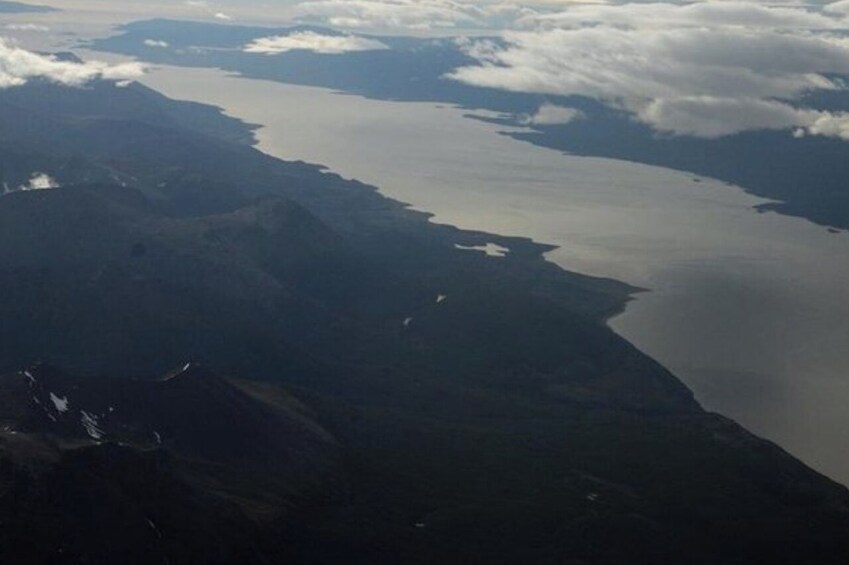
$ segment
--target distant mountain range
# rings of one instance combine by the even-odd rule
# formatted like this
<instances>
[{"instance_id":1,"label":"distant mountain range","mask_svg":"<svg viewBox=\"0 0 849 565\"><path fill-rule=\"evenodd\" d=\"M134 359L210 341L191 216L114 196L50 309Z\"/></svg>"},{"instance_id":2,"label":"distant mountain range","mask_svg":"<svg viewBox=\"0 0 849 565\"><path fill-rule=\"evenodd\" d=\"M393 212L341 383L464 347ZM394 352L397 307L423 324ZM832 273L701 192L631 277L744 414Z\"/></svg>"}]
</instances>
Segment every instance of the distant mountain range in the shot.
<instances>
[{"instance_id":1,"label":"distant mountain range","mask_svg":"<svg viewBox=\"0 0 849 565\"><path fill-rule=\"evenodd\" d=\"M706 413L674 376L612 332L604 323L636 290L620 283L563 272L541 256L548 248L530 241L442 226L365 186L310 165L274 160L249 146L251 129L205 106L174 102L138 84L95 83L82 90L35 82L0 92L0 369L0 537L2 563L239 563L681 563L824 563L845 563L849 555L849 491L721 416ZM493 258L473 248L491 243L508 250Z\"/></svg>"}]
</instances>

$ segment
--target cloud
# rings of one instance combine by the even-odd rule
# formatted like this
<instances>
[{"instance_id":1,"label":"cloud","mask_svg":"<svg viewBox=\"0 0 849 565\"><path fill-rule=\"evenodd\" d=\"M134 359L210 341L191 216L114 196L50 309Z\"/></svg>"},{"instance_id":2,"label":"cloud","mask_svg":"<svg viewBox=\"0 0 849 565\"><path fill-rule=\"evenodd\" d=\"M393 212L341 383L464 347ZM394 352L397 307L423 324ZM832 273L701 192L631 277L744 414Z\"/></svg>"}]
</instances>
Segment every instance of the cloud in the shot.
<instances>
[{"instance_id":1,"label":"cloud","mask_svg":"<svg viewBox=\"0 0 849 565\"><path fill-rule=\"evenodd\" d=\"M11 23L6 25L5 24L5 29L12 31L22 31L45 32L49 32L50 28L47 26L37 24L27 23Z\"/></svg>"},{"instance_id":2,"label":"cloud","mask_svg":"<svg viewBox=\"0 0 849 565\"><path fill-rule=\"evenodd\" d=\"M165 41L161 40L147 39L143 42L145 46L152 47L165 48L169 47L169 43Z\"/></svg>"},{"instance_id":3,"label":"cloud","mask_svg":"<svg viewBox=\"0 0 849 565\"><path fill-rule=\"evenodd\" d=\"M821 113L809 124L797 132L802 133L806 133L812 135L821 135L849 140L849 114L841 114Z\"/></svg>"},{"instance_id":4,"label":"cloud","mask_svg":"<svg viewBox=\"0 0 849 565\"><path fill-rule=\"evenodd\" d=\"M388 48L385 44L373 39L348 35L325 35L312 32L299 32L284 36L275 36L260 38L255 40L243 48L244 52L265 54L269 55L282 53L294 50L302 50L325 54L339 54L348 52L382 50Z\"/></svg>"},{"instance_id":5,"label":"cloud","mask_svg":"<svg viewBox=\"0 0 849 565\"><path fill-rule=\"evenodd\" d=\"M565 125L578 119L582 119L584 115L581 111L574 108L565 107L547 103L540 106L536 114L524 116L520 121L525 125Z\"/></svg>"},{"instance_id":6,"label":"cloud","mask_svg":"<svg viewBox=\"0 0 849 565\"><path fill-rule=\"evenodd\" d=\"M41 79L68 86L81 86L89 82L100 79L116 81L130 80L140 77L144 72L144 66L139 63L125 63L113 65L97 61L80 62L60 60L52 56L34 53L18 47L7 39L0 38L0 89L23 85L33 79Z\"/></svg>"},{"instance_id":7,"label":"cloud","mask_svg":"<svg viewBox=\"0 0 849 565\"><path fill-rule=\"evenodd\" d=\"M704 28L729 27L741 28L798 29L820 29L839 28L843 23L827 14L795 7L736 0L725 0L718 2L709 1L684 4L642 3L588 5L575 5L566 10L531 14L517 20L519 27L572 29L599 25L635 28L683 27Z\"/></svg>"},{"instance_id":8,"label":"cloud","mask_svg":"<svg viewBox=\"0 0 849 565\"><path fill-rule=\"evenodd\" d=\"M233 19L232 16L224 12L215 10L212 3L205 0L187 0L183 3L189 7L205 11L210 16L216 19L224 21L229 21Z\"/></svg>"},{"instance_id":9,"label":"cloud","mask_svg":"<svg viewBox=\"0 0 849 565\"><path fill-rule=\"evenodd\" d=\"M397 29L420 30L461 27L476 28L497 28L523 17L529 17L537 13L533 9L510 3L486 4L448 0L313 0L296 5L292 14L299 21L329 25L336 27L370 29Z\"/></svg>"},{"instance_id":10,"label":"cloud","mask_svg":"<svg viewBox=\"0 0 849 565\"><path fill-rule=\"evenodd\" d=\"M839 1L825 5L823 9L825 12L835 14L849 14L849 0L841 0Z\"/></svg>"},{"instance_id":11,"label":"cloud","mask_svg":"<svg viewBox=\"0 0 849 565\"><path fill-rule=\"evenodd\" d=\"M843 115L820 112L800 106L805 94L812 91L845 89L844 83L834 76L849 74L849 24L834 5L820 11L789 6L777 6L731 0L683 5L665 4L630 4L619 6L577 6L553 13L524 16L517 21L517 29L503 33L502 41L468 40L464 50L479 63L454 70L448 77L471 85L552 95L581 95L602 101L665 133L713 138L748 130L800 128L809 134L845 136Z\"/></svg>"},{"instance_id":12,"label":"cloud","mask_svg":"<svg viewBox=\"0 0 849 565\"><path fill-rule=\"evenodd\" d=\"M798 109L784 103L754 98L727 98L707 96L694 96L690 97L666 98L655 99L639 111L638 116L643 122L651 124L658 130L706 138L716 138L748 130L797 128L806 126L818 117L817 113Z\"/></svg>"}]
</instances>

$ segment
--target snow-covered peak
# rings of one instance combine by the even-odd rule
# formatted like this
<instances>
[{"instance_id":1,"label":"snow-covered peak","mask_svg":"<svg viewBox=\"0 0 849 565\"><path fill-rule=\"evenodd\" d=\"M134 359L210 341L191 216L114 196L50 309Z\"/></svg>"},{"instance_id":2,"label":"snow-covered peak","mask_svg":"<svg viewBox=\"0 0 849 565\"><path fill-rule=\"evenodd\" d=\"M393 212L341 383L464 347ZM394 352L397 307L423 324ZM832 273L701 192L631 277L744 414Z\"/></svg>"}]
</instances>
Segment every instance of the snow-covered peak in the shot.
<instances>
[{"instance_id":1,"label":"snow-covered peak","mask_svg":"<svg viewBox=\"0 0 849 565\"><path fill-rule=\"evenodd\" d=\"M81 411L81 423L87 434L94 440L101 440L105 434L99 424L99 420L97 416L91 413L85 411Z\"/></svg>"}]
</instances>

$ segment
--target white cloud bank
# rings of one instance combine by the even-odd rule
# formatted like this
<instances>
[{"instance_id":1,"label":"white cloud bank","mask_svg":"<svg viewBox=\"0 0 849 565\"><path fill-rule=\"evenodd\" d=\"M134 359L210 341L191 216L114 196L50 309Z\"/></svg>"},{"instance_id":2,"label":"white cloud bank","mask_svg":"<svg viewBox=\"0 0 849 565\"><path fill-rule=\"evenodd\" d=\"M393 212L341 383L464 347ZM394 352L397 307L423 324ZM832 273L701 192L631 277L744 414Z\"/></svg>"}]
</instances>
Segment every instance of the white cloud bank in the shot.
<instances>
[{"instance_id":1,"label":"white cloud bank","mask_svg":"<svg viewBox=\"0 0 849 565\"><path fill-rule=\"evenodd\" d=\"M492 28L501 27L522 17L529 17L537 13L534 9L512 3L495 3L449 0L311 0L294 6L293 14L296 20L345 28L427 30L463 27L468 28Z\"/></svg>"},{"instance_id":2,"label":"white cloud bank","mask_svg":"<svg viewBox=\"0 0 849 565\"><path fill-rule=\"evenodd\" d=\"M53 56L39 54L20 48L5 38L0 38L0 88L6 88L25 85L31 79L42 79L68 86L81 86L92 81L100 79L116 81L124 81L136 79L144 73L144 66L139 63L125 63L113 65L97 61L78 62L60 60Z\"/></svg>"},{"instance_id":3,"label":"white cloud bank","mask_svg":"<svg viewBox=\"0 0 849 565\"><path fill-rule=\"evenodd\" d=\"M227 13L215 9L212 3L205 0L187 0L183 3L188 7L206 12L208 16L218 20L227 21L233 20L233 17Z\"/></svg>"},{"instance_id":4,"label":"white cloud bank","mask_svg":"<svg viewBox=\"0 0 849 565\"><path fill-rule=\"evenodd\" d=\"M341 36L320 34L313 32L299 32L288 35L267 37L256 39L242 49L246 52L271 55L297 50L303 50L323 54L338 54L361 51L370 51L388 49L386 45L379 41L362 37L347 35Z\"/></svg>"},{"instance_id":5,"label":"white cloud bank","mask_svg":"<svg viewBox=\"0 0 849 565\"><path fill-rule=\"evenodd\" d=\"M145 46L152 47L161 48L165 48L169 47L169 43L162 40L147 39L143 42Z\"/></svg>"},{"instance_id":6,"label":"white cloud bank","mask_svg":"<svg viewBox=\"0 0 849 565\"><path fill-rule=\"evenodd\" d=\"M837 136L849 140L849 114L821 112L802 106L805 94L815 90L845 90L846 85L834 75L849 75L849 1L845 0L818 10L790 5L781 6L729 0L681 5L665 4L579 5L549 13L525 15L515 20L515 29L503 33L503 44L480 39L466 42L466 51L480 63L456 69L449 77L469 84L520 92L591 97L628 112L638 120L662 132L711 138L758 129L793 129L802 134Z\"/></svg>"},{"instance_id":7,"label":"white cloud bank","mask_svg":"<svg viewBox=\"0 0 849 565\"><path fill-rule=\"evenodd\" d=\"M565 107L547 103L542 105L534 115L523 116L520 120L523 125L564 125L585 117L582 111L573 108Z\"/></svg>"},{"instance_id":8,"label":"white cloud bank","mask_svg":"<svg viewBox=\"0 0 849 565\"><path fill-rule=\"evenodd\" d=\"M50 28L44 25L29 23L12 23L5 25L5 29L12 31L18 31L41 32L49 32Z\"/></svg>"}]
</instances>

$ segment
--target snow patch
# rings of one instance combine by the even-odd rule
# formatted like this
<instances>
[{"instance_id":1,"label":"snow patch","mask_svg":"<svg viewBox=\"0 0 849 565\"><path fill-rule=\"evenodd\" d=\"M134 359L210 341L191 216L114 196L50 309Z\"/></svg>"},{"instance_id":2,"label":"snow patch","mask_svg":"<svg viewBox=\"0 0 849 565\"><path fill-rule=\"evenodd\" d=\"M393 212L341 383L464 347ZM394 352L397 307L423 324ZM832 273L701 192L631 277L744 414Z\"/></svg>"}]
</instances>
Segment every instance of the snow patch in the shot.
<instances>
[{"instance_id":1,"label":"snow patch","mask_svg":"<svg viewBox=\"0 0 849 565\"><path fill-rule=\"evenodd\" d=\"M505 257L510 251L510 249L490 242L485 245L471 246L466 246L458 244L455 244L455 249L482 252L491 257Z\"/></svg>"},{"instance_id":2,"label":"snow patch","mask_svg":"<svg viewBox=\"0 0 849 565\"><path fill-rule=\"evenodd\" d=\"M162 443L162 439L160 434L156 431L153 432L156 441L158 445L161 445Z\"/></svg>"},{"instance_id":3,"label":"snow patch","mask_svg":"<svg viewBox=\"0 0 849 565\"><path fill-rule=\"evenodd\" d=\"M35 172L26 184L21 185L16 189L19 191L44 190L58 188L59 186L58 182L52 177L44 173L39 172Z\"/></svg>"},{"instance_id":4,"label":"snow patch","mask_svg":"<svg viewBox=\"0 0 849 565\"><path fill-rule=\"evenodd\" d=\"M37 382L35 378L31 373L30 371L24 371L23 374L29 381L31 386L35 384Z\"/></svg>"},{"instance_id":5,"label":"snow patch","mask_svg":"<svg viewBox=\"0 0 849 565\"><path fill-rule=\"evenodd\" d=\"M66 396L61 398L57 396L52 392L50 392L50 398L57 412L64 413L68 411L69 407L69 402Z\"/></svg>"},{"instance_id":6,"label":"snow patch","mask_svg":"<svg viewBox=\"0 0 849 565\"><path fill-rule=\"evenodd\" d=\"M99 440L103 438L105 434L103 430L99 426L99 422L97 416L89 413L85 411L81 411L81 423L88 435L95 440Z\"/></svg>"},{"instance_id":7,"label":"snow patch","mask_svg":"<svg viewBox=\"0 0 849 565\"><path fill-rule=\"evenodd\" d=\"M407 317L403 322L403 326L406 328L410 327L413 321L413 318L411 317Z\"/></svg>"},{"instance_id":8,"label":"snow patch","mask_svg":"<svg viewBox=\"0 0 849 565\"><path fill-rule=\"evenodd\" d=\"M157 535L160 539L163 536L153 521L147 518L147 522L150 527Z\"/></svg>"},{"instance_id":9,"label":"snow patch","mask_svg":"<svg viewBox=\"0 0 849 565\"><path fill-rule=\"evenodd\" d=\"M438 304L440 304L446 301L448 297L448 296L443 294L439 294L437 297L436 302Z\"/></svg>"}]
</instances>

